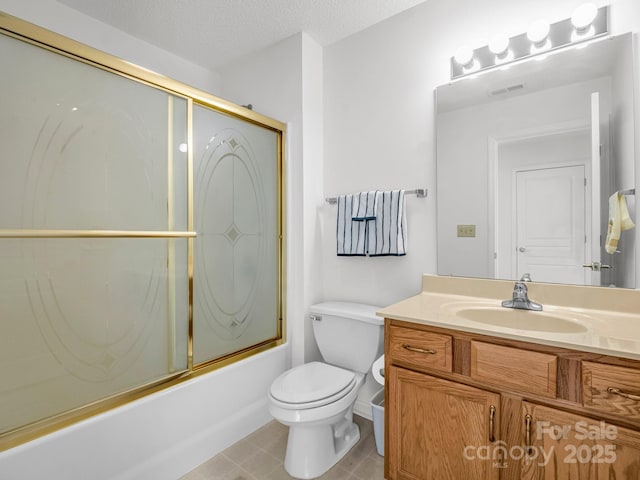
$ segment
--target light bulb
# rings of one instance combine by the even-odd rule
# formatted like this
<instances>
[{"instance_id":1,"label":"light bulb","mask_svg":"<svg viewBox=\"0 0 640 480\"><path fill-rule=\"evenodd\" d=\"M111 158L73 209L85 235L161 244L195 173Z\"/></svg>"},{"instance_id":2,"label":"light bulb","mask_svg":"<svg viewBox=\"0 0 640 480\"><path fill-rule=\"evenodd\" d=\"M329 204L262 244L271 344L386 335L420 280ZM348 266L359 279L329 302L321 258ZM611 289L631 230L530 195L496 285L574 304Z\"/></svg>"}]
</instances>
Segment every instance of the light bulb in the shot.
<instances>
[{"instance_id":1,"label":"light bulb","mask_svg":"<svg viewBox=\"0 0 640 480\"><path fill-rule=\"evenodd\" d=\"M550 30L550 25L548 21L543 19L541 19L532 23L529 27L527 34L528 39L535 45L538 47L542 46L547 38Z\"/></svg>"},{"instance_id":2,"label":"light bulb","mask_svg":"<svg viewBox=\"0 0 640 480\"><path fill-rule=\"evenodd\" d=\"M469 47L465 45L458 48L454 56L454 60L460 65L468 68L473 65L473 50Z\"/></svg>"},{"instance_id":3,"label":"light bulb","mask_svg":"<svg viewBox=\"0 0 640 480\"><path fill-rule=\"evenodd\" d=\"M527 37L532 43L530 50L530 54L534 55L547 50L551 48L551 42L548 37L550 29L550 25L548 21L543 19L539 19L531 24L527 32Z\"/></svg>"},{"instance_id":4,"label":"light bulb","mask_svg":"<svg viewBox=\"0 0 640 480\"><path fill-rule=\"evenodd\" d=\"M591 3L585 3L576 8L572 15L571 20L572 24L578 32L583 32L587 31L596 17L598 12L598 8L595 4L590 2Z\"/></svg>"},{"instance_id":5,"label":"light bulb","mask_svg":"<svg viewBox=\"0 0 640 480\"><path fill-rule=\"evenodd\" d=\"M495 55L495 64L499 64L512 61L514 58L513 50L509 49L510 39L505 35L497 35L491 39L488 46L489 50Z\"/></svg>"},{"instance_id":6,"label":"light bulb","mask_svg":"<svg viewBox=\"0 0 640 480\"><path fill-rule=\"evenodd\" d=\"M508 49L509 45L509 39L504 35L497 35L491 39L488 46L490 51L494 54L498 56L502 56L507 54Z\"/></svg>"},{"instance_id":7,"label":"light bulb","mask_svg":"<svg viewBox=\"0 0 640 480\"><path fill-rule=\"evenodd\" d=\"M591 37L595 34L595 29L592 23L596 18L598 11L597 6L593 3L586 3L579 6L573 13L571 20L574 29L571 34L571 41L574 42L582 41Z\"/></svg>"}]
</instances>

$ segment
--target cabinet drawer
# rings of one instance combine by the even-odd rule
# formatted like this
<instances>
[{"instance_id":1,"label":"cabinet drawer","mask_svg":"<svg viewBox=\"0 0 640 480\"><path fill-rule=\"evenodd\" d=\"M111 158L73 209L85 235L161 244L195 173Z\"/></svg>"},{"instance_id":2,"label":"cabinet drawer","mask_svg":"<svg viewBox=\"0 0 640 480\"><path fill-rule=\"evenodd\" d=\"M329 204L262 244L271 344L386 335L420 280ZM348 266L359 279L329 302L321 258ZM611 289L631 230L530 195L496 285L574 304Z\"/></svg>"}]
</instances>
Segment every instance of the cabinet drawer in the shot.
<instances>
[{"instance_id":1,"label":"cabinet drawer","mask_svg":"<svg viewBox=\"0 0 640 480\"><path fill-rule=\"evenodd\" d=\"M410 364L420 367L424 367L448 372L452 371L452 338L451 336L407 328L392 326L389 329L389 351L385 354L390 356L391 359Z\"/></svg>"},{"instance_id":2,"label":"cabinet drawer","mask_svg":"<svg viewBox=\"0 0 640 480\"><path fill-rule=\"evenodd\" d=\"M487 382L506 389L511 389L552 398L556 398L557 358L553 355L475 341L471 341L471 377L477 380Z\"/></svg>"},{"instance_id":3,"label":"cabinet drawer","mask_svg":"<svg viewBox=\"0 0 640 480\"><path fill-rule=\"evenodd\" d=\"M583 402L584 406L593 408L603 412L624 416L627 420L640 423L640 369L630 368L583 361L582 368Z\"/></svg>"}]
</instances>

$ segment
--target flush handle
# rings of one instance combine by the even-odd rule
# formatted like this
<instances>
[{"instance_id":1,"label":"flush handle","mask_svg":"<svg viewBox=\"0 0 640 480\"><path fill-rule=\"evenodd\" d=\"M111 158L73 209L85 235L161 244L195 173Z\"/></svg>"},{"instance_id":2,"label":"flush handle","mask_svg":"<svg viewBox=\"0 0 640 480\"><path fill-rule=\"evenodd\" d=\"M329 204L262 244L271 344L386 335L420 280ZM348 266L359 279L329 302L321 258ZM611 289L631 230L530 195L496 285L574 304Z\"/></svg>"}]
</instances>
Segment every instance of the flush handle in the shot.
<instances>
[{"instance_id":1,"label":"flush handle","mask_svg":"<svg viewBox=\"0 0 640 480\"><path fill-rule=\"evenodd\" d=\"M309 316L312 321L322 321L322 316L318 315L316 315L313 314Z\"/></svg>"}]
</instances>

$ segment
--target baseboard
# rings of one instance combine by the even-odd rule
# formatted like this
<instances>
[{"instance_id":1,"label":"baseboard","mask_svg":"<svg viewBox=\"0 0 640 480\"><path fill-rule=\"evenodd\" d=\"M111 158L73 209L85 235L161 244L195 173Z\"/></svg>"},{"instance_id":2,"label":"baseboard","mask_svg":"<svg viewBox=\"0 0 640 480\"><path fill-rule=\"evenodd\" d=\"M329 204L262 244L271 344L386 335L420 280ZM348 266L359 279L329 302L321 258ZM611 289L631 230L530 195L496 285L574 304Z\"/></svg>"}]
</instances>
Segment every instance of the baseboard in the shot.
<instances>
[{"instance_id":1,"label":"baseboard","mask_svg":"<svg viewBox=\"0 0 640 480\"><path fill-rule=\"evenodd\" d=\"M372 410L370 402L359 399L357 399L354 405L354 413L369 420L372 420Z\"/></svg>"}]
</instances>

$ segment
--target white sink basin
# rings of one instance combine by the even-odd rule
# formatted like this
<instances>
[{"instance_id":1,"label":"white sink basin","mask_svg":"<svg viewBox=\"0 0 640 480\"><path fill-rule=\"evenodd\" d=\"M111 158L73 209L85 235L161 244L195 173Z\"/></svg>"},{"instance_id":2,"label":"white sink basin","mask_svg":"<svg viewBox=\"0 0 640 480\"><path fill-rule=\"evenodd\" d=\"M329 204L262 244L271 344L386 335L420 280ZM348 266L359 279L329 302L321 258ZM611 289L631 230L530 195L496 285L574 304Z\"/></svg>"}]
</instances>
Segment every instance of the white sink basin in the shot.
<instances>
[{"instance_id":1,"label":"white sink basin","mask_svg":"<svg viewBox=\"0 0 640 480\"><path fill-rule=\"evenodd\" d=\"M472 321L500 327L521 330L561 333L582 333L587 331L586 327L574 320L561 315L545 312L539 312L501 307L485 306L468 307L456 308L452 313L457 316Z\"/></svg>"}]
</instances>

